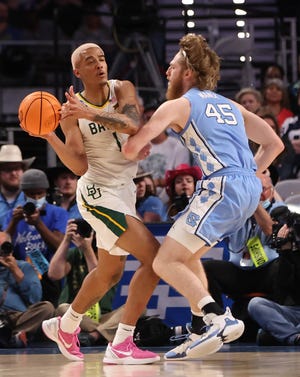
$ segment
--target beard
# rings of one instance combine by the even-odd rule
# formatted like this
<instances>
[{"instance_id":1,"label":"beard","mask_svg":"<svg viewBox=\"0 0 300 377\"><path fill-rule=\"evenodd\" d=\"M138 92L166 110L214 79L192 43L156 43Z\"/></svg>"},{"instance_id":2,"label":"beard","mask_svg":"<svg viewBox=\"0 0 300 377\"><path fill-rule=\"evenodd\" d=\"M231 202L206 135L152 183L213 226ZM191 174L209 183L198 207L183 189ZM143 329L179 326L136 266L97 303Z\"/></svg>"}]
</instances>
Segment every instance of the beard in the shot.
<instances>
[{"instance_id":1,"label":"beard","mask_svg":"<svg viewBox=\"0 0 300 377\"><path fill-rule=\"evenodd\" d=\"M183 85L181 78L180 79L179 77L174 80L173 80L171 84L169 83L166 95L167 100L169 100L176 99L180 97L184 94Z\"/></svg>"}]
</instances>

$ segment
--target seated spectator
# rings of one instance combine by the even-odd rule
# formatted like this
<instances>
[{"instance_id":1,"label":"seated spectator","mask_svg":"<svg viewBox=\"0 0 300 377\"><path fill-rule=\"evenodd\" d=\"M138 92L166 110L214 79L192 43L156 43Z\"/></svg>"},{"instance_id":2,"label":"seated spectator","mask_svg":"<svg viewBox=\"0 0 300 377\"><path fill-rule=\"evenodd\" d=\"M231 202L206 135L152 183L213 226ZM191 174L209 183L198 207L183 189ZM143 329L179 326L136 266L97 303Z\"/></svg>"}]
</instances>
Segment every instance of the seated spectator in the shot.
<instances>
[{"instance_id":1,"label":"seated spectator","mask_svg":"<svg viewBox=\"0 0 300 377\"><path fill-rule=\"evenodd\" d=\"M276 79L271 79L267 81L264 85L262 92L263 96L263 105L268 107L276 117L280 128L285 120L294 115L290 108L288 92L282 80L275 78Z\"/></svg>"},{"instance_id":2,"label":"seated spectator","mask_svg":"<svg viewBox=\"0 0 300 377\"><path fill-rule=\"evenodd\" d=\"M297 178L299 174L300 166L300 116L299 118L300 110L300 90L298 87L297 92L297 108L295 117L290 117L285 120L282 126L281 132L282 134L282 138L288 138L294 150L295 154L293 165L293 173L291 178Z\"/></svg>"},{"instance_id":3,"label":"seated spectator","mask_svg":"<svg viewBox=\"0 0 300 377\"><path fill-rule=\"evenodd\" d=\"M73 218L74 219L81 218L76 201L76 193L78 177L70 170L64 166L56 166L58 167L48 168L46 173L48 177L50 186L52 189L52 200L53 204L57 205L63 208L68 211L69 219Z\"/></svg>"},{"instance_id":4,"label":"seated spectator","mask_svg":"<svg viewBox=\"0 0 300 377\"><path fill-rule=\"evenodd\" d=\"M164 221L173 221L173 217L179 212L183 210L191 199L196 187L196 182L202 177L202 173L199 167L193 166L185 164L180 164L173 170L168 170L165 175L166 185L166 190L169 197L169 201L165 207Z\"/></svg>"},{"instance_id":5,"label":"seated spectator","mask_svg":"<svg viewBox=\"0 0 300 377\"><path fill-rule=\"evenodd\" d=\"M54 307L49 301L41 301L42 297L42 288L41 283L32 265L26 261L18 260L13 256L13 247L6 233L0 231L0 295L1 299L0 306L0 319L2 323L0 334L0 347L26 347L28 342L38 339L41 332L41 321L51 318L54 313Z\"/></svg>"},{"instance_id":6,"label":"seated spectator","mask_svg":"<svg viewBox=\"0 0 300 377\"><path fill-rule=\"evenodd\" d=\"M59 298L59 305L56 315L62 315L73 300L77 293L87 273L97 266L97 258L95 252L96 248L93 247L94 233L88 223L84 222L85 226L80 226L70 219L67 226L65 235L62 241L50 262L48 274L50 279L59 281L65 277L65 285ZM116 290L117 286L113 286L107 293L98 303L94 305L83 319L80 325L82 332L79 337L81 344L87 346L109 341L113 339L114 332L117 328L122 309L112 312L112 303Z\"/></svg>"},{"instance_id":7,"label":"seated spectator","mask_svg":"<svg viewBox=\"0 0 300 377\"><path fill-rule=\"evenodd\" d=\"M260 176L262 182L263 190L261 196L261 202L253 216L249 218L245 225L228 239L229 260L206 260L202 262L207 276L210 293L217 303L223 305L223 295L228 296L233 300L232 308L232 312L235 317L241 319L245 322L245 331L240 340L243 341L254 341L257 333L257 326L249 317L247 311L247 306L250 299L253 295L265 295L270 297L274 292L274 287L276 283L278 267L277 260L278 254L275 248L271 246L273 230L273 220L270 215L273 210L278 207L285 204L276 200L274 196L274 188L272 184L271 179L266 173Z\"/></svg>"},{"instance_id":8,"label":"seated spectator","mask_svg":"<svg viewBox=\"0 0 300 377\"><path fill-rule=\"evenodd\" d=\"M17 145L2 145L0 151L0 230L3 229L3 221L9 211L19 205L25 202L24 194L21 190L20 185L20 180L25 170L29 168L35 159L35 156L27 159L23 159L21 151Z\"/></svg>"},{"instance_id":9,"label":"seated spectator","mask_svg":"<svg viewBox=\"0 0 300 377\"><path fill-rule=\"evenodd\" d=\"M248 311L251 318L256 321L260 328L257 335L257 344L263 346L285 345L300 346L300 296L299 292L300 276L300 255L299 242L298 240L300 236L297 224L300 221L299 214L287 215L285 219L295 218L290 222L289 226L285 223L280 229L277 234L276 240L279 256L278 260L279 268L277 278L277 284L273 299L262 298L258 297L252 298L248 306Z\"/></svg>"},{"instance_id":10,"label":"seated spectator","mask_svg":"<svg viewBox=\"0 0 300 377\"><path fill-rule=\"evenodd\" d=\"M272 127L275 132L282 140L284 144L285 148L282 153L278 156L268 168L271 174L272 182L274 186L277 182L279 180L289 179L294 177L293 168L295 157L295 152L291 143L289 139L286 135L281 136L280 128L276 118L273 114L266 109L263 109L257 114L262 118Z\"/></svg>"},{"instance_id":11,"label":"seated spectator","mask_svg":"<svg viewBox=\"0 0 300 377\"><path fill-rule=\"evenodd\" d=\"M145 172L140 168L137 175L134 179L136 186L136 194L137 198L136 203L136 207L137 211L143 222L162 222L163 209L164 205L160 198L156 196L156 189L150 172ZM148 178L151 185L147 184L146 178Z\"/></svg>"},{"instance_id":12,"label":"seated spectator","mask_svg":"<svg viewBox=\"0 0 300 377\"><path fill-rule=\"evenodd\" d=\"M262 106L263 99L262 96L261 92L252 87L245 87L240 90L235 96L235 100L249 111L254 112L252 113L257 113L258 111Z\"/></svg>"}]
</instances>

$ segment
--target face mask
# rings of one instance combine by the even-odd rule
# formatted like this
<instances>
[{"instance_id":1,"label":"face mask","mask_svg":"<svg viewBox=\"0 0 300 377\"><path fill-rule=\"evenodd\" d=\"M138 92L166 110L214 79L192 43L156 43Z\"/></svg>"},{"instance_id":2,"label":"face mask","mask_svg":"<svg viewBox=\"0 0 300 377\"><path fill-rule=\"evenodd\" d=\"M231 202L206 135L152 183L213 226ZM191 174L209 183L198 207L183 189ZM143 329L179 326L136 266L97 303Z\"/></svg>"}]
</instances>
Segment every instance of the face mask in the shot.
<instances>
[{"instance_id":1,"label":"face mask","mask_svg":"<svg viewBox=\"0 0 300 377\"><path fill-rule=\"evenodd\" d=\"M43 207L43 206L47 201L46 202L46 197L43 197L39 199L27 198L27 202L29 202L33 203L36 207L37 208L39 209Z\"/></svg>"}]
</instances>

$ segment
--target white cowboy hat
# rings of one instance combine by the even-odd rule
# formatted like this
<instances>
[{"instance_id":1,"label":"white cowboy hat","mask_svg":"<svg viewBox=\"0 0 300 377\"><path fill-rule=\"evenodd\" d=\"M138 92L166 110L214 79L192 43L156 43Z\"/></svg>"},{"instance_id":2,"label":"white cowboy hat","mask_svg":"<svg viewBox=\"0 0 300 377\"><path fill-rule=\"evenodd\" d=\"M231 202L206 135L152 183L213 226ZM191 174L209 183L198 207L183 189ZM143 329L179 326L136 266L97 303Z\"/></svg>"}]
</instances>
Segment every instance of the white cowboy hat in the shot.
<instances>
[{"instance_id":1,"label":"white cowboy hat","mask_svg":"<svg viewBox=\"0 0 300 377\"><path fill-rule=\"evenodd\" d=\"M32 164L36 157L33 157L25 159L22 158L22 154L20 148L16 145L11 144L13 145L2 145L0 149L0 165L4 163L15 162L20 162L24 165L24 169L27 169Z\"/></svg>"}]
</instances>

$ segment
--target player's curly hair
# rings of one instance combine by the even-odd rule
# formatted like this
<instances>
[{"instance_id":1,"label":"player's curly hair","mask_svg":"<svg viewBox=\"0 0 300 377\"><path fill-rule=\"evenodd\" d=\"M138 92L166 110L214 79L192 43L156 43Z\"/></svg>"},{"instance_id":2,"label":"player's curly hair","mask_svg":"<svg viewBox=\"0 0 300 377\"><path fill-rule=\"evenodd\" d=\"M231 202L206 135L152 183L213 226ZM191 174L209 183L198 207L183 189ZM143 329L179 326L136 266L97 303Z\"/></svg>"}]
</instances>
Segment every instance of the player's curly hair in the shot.
<instances>
[{"instance_id":1,"label":"player's curly hair","mask_svg":"<svg viewBox=\"0 0 300 377\"><path fill-rule=\"evenodd\" d=\"M210 48L205 38L200 35L189 33L182 37L179 42L180 51L187 67L192 69L195 72L197 81L197 87L201 90L213 90L216 88L218 80L220 79L220 59L218 55Z\"/></svg>"}]
</instances>

